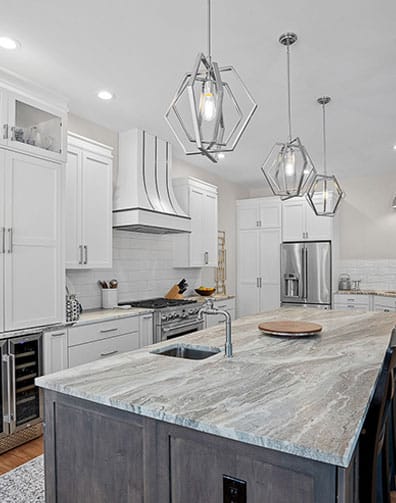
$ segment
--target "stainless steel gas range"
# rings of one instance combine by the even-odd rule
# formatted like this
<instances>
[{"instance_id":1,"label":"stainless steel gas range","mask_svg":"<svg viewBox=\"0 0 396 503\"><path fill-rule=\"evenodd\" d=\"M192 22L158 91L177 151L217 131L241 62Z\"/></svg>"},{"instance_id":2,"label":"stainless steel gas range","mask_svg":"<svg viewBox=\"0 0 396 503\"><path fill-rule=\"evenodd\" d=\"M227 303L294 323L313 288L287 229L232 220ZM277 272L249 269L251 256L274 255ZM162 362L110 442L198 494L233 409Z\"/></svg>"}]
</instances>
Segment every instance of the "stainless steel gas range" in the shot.
<instances>
[{"instance_id":1,"label":"stainless steel gas range","mask_svg":"<svg viewBox=\"0 0 396 503\"><path fill-rule=\"evenodd\" d=\"M140 301L120 302L119 305L131 305L132 307L149 308L154 310L154 343L170 339L201 330L204 326L204 322L198 319L198 313L200 306L196 300L180 299L153 298Z\"/></svg>"}]
</instances>

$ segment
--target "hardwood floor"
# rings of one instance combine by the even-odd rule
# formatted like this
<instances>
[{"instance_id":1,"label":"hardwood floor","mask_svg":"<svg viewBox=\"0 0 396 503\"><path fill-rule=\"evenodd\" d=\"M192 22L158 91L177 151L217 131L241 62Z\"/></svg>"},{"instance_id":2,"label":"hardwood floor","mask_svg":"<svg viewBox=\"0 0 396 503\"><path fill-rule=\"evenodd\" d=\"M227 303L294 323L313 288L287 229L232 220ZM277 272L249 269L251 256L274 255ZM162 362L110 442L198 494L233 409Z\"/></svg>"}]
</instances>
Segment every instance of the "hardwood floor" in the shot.
<instances>
[{"instance_id":1,"label":"hardwood floor","mask_svg":"<svg viewBox=\"0 0 396 503\"><path fill-rule=\"evenodd\" d=\"M13 449L1 455L0 456L0 475L1 475L13 469L22 464L27 462L43 453L43 437L39 438L31 441L19 447Z\"/></svg>"}]
</instances>

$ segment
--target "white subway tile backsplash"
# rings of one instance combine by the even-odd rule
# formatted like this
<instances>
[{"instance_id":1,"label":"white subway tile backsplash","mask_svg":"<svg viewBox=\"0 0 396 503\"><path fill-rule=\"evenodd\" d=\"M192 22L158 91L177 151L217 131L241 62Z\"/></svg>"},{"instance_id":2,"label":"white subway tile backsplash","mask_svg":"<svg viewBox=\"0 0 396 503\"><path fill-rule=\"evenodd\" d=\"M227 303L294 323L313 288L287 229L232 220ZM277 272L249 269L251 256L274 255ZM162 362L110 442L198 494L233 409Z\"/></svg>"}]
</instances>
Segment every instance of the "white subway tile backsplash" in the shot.
<instances>
[{"instance_id":1,"label":"white subway tile backsplash","mask_svg":"<svg viewBox=\"0 0 396 503\"><path fill-rule=\"evenodd\" d=\"M108 281L115 277L119 282L119 288L118 293L120 301L140 299L165 295L172 285L184 277L192 288L201 285L201 269L173 269L172 264L173 236L169 235L153 235L113 230L113 268L104 270L67 270L67 278L71 281L75 292L84 309L96 308L101 306L101 292L97 283L99 279Z\"/></svg>"},{"instance_id":2,"label":"white subway tile backsplash","mask_svg":"<svg viewBox=\"0 0 396 503\"><path fill-rule=\"evenodd\" d=\"M358 260L349 260L339 260L337 266L337 271L338 275L342 273L349 273L352 280L361 280L360 289L366 289L391 290L396 290L396 260L389 259L367 260L360 259Z\"/></svg>"}]
</instances>

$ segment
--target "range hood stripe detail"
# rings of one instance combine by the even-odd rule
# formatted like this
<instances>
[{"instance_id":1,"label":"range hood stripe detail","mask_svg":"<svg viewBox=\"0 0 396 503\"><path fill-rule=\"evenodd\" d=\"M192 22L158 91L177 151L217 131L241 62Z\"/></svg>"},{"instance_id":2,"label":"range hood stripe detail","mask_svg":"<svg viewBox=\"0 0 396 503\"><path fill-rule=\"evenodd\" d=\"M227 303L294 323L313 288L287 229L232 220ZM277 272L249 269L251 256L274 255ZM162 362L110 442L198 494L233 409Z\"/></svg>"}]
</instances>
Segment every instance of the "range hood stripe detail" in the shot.
<instances>
[{"instance_id":1,"label":"range hood stripe detail","mask_svg":"<svg viewBox=\"0 0 396 503\"><path fill-rule=\"evenodd\" d=\"M121 132L119 136L119 167L116 187L114 194L113 227L133 231L160 233L168 233L191 232L191 220L180 207L174 195L171 179L172 157L171 145L164 141L146 132L135 129L129 131Z\"/></svg>"}]
</instances>

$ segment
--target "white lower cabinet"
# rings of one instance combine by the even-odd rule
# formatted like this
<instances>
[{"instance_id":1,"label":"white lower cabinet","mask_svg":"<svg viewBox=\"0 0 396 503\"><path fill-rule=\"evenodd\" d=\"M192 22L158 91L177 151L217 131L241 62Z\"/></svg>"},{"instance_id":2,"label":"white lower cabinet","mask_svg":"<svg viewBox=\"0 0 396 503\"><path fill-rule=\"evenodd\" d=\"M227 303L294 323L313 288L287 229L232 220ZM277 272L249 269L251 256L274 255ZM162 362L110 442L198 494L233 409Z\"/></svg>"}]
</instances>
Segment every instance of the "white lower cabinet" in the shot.
<instances>
[{"instance_id":1,"label":"white lower cabinet","mask_svg":"<svg viewBox=\"0 0 396 503\"><path fill-rule=\"evenodd\" d=\"M43 373L48 374L60 371L66 369L68 366L68 356L67 333L67 328L45 332L43 338Z\"/></svg>"},{"instance_id":2,"label":"white lower cabinet","mask_svg":"<svg viewBox=\"0 0 396 503\"><path fill-rule=\"evenodd\" d=\"M122 318L116 320L71 327L68 330L68 365L71 367L124 352L131 351L152 343L153 337L153 318L151 314Z\"/></svg>"},{"instance_id":3,"label":"white lower cabinet","mask_svg":"<svg viewBox=\"0 0 396 503\"><path fill-rule=\"evenodd\" d=\"M374 298L373 303L373 307L374 311L391 312L396 312L396 298L392 297L380 296L375 295Z\"/></svg>"},{"instance_id":4,"label":"white lower cabinet","mask_svg":"<svg viewBox=\"0 0 396 503\"><path fill-rule=\"evenodd\" d=\"M215 307L221 310L224 310L229 312L231 316L231 320L235 320L235 299L228 299L224 300L215 300ZM220 314L218 315L205 315L205 328L214 327L218 325L225 324L225 317Z\"/></svg>"},{"instance_id":5,"label":"white lower cabinet","mask_svg":"<svg viewBox=\"0 0 396 503\"><path fill-rule=\"evenodd\" d=\"M358 309L367 311L372 310L372 302L371 295L359 294L334 294L334 309L351 310Z\"/></svg>"}]
</instances>

